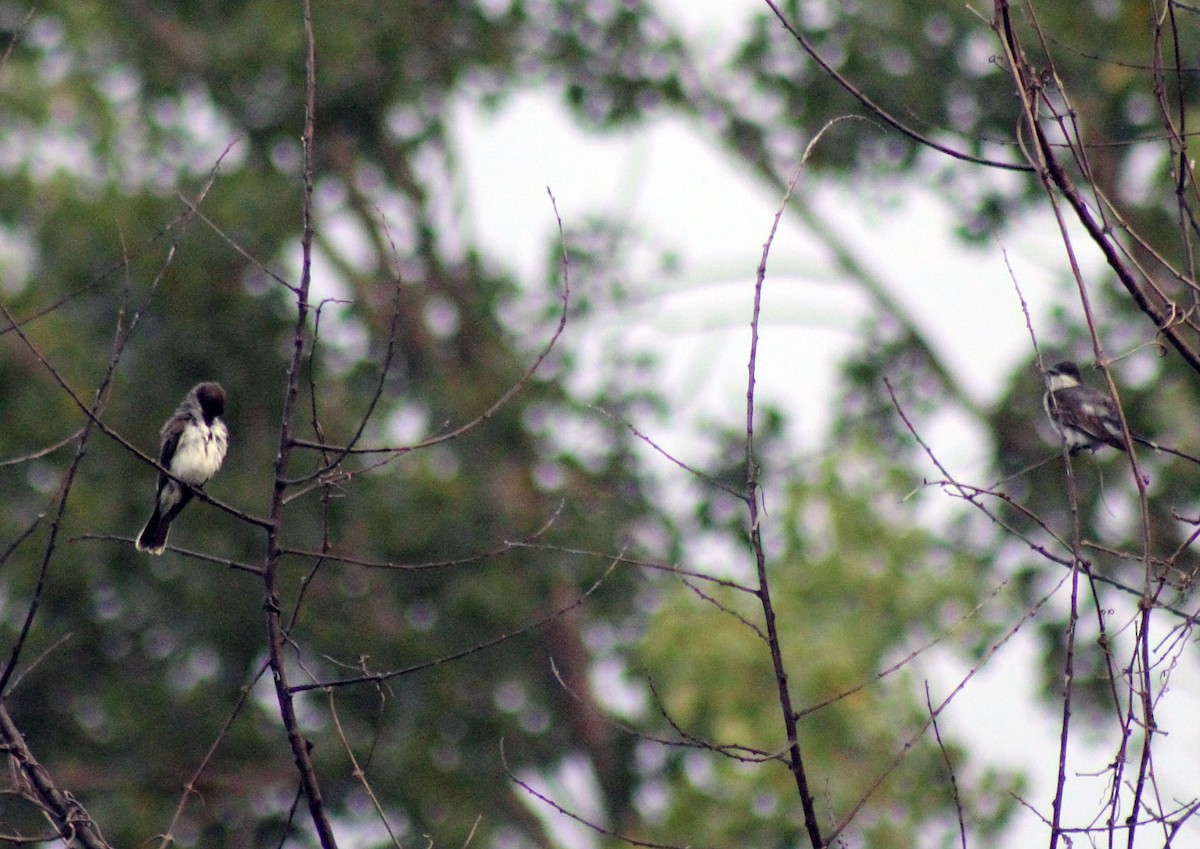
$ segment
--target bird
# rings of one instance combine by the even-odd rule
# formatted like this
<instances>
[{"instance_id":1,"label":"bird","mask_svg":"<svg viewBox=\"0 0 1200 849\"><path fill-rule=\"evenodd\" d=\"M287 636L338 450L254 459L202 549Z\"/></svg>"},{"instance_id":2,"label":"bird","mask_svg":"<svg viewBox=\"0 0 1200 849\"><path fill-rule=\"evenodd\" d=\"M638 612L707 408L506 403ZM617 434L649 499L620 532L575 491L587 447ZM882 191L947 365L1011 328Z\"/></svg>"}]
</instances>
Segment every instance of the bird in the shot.
<instances>
[{"instance_id":1,"label":"bird","mask_svg":"<svg viewBox=\"0 0 1200 849\"><path fill-rule=\"evenodd\" d=\"M159 464L171 474L159 474L153 512L136 541L136 549L155 555L163 554L171 523L194 496L194 487L202 486L219 470L227 452L229 437L228 427L221 417L225 411L226 395L220 384L215 382L201 382L191 390L162 428Z\"/></svg>"},{"instance_id":2,"label":"bird","mask_svg":"<svg viewBox=\"0 0 1200 849\"><path fill-rule=\"evenodd\" d=\"M1114 401L1106 393L1083 384L1079 368L1073 361L1062 361L1046 369L1047 389L1043 397L1043 406L1053 426L1065 442L1071 455L1084 450L1093 451L1105 445L1124 451L1126 446L1119 415Z\"/></svg>"}]
</instances>

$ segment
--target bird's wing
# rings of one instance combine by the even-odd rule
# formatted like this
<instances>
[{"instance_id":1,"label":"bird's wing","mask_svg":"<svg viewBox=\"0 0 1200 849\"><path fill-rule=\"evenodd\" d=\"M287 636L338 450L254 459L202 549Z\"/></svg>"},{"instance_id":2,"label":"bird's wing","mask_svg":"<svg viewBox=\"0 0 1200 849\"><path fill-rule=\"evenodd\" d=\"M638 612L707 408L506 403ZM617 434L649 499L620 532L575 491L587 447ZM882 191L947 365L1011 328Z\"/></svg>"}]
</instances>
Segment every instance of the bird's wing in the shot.
<instances>
[{"instance_id":1,"label":"bird's wing","mask_svg":"<svg viewBox=\"0 0 1200 849\"><path fill-rule=\"evenodd\" d=\"M1114 403L1107 395L1091 387L1080 386L1066 388L1054 394L1060 401L1058 407L1064 423L1081 431L1101 442L1123 450L1124 445L1120 423Z\"/></svg>"},{"instance_id":2,"label":"bird's wing","mask_svg":"<svg viewBox=\"0 0 1200 849\"><path fill-rule=\"evenodd\" d=\"M163 428L159 462L164 468L169 468L178 447L180 439L186 425L185 421L177 417L172 417Z\"/></svg>"}]
</instances>

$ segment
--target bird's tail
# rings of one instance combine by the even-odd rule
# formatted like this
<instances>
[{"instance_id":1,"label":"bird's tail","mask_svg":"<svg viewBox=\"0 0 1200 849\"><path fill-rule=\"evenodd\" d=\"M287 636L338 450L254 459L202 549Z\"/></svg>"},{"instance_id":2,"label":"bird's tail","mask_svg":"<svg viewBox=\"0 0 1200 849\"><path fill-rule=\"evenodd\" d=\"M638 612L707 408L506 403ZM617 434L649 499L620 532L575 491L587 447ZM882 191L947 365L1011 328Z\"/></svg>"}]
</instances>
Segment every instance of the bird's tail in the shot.
<instances>
[{"instance_id":1,"label":"bird's tail","mask_svg":"<svg viewBox=\"0 0 1200 849\"><path fill-rule=\"evenodd\" d=\"M1171 454L1196 464L1200 466L1200 458L1181 451L1176 449L1161 445L1143 437L1133 434L1134 441L1145 446L1149 447L1153 450Z\"/></svg>"},{"instance_id":2,"label":"bird's tail","mask_svg":"<svg viewBox=\"0 0 1200 849\"><path fill-rule=\"evenodd\" d=\"M157 505L150 518L136 541L136 549L155 555L161 555L165 549L166 542L171 522L170 518L164 517Z\"/></svg>"}]
</instances>

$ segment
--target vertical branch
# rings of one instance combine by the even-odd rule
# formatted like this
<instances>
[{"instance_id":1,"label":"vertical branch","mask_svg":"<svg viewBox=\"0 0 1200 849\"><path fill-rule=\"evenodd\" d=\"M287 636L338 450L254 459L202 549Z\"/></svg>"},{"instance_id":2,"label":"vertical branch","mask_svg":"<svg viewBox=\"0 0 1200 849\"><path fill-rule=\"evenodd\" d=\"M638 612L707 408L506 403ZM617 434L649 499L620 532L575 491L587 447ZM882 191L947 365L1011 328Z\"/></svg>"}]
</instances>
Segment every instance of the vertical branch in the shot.
<instances>
[{"instance_id":1,"label":"vertical branch","mask_svg":"<svg viewBox=\"0 0 1200 849\"><path fill-rule=\"evenodd\" d=\"M856 116L844 116L830 121L817 132L807 146L795 175L788 185L765 242L756 275L752 314L746 405L746 489L742 498L748 509L750 543L754 554L758 584L755 593L762 607L766 632L788 744L788 766L794 777L803 810L806 830L814 849L826 846L817 818L799 743L797 723L799 715L794 710L767 577L765 552L762 543L759 509L760 487L758 476L759 470L754 444L755 393L757 355L762 295L769 255L781 218L813 149L830 127Z\"/></svg>"},{"instance_id":2,"label":"vertical branch","mask_svg":"<svg viewBox=\"0 0 1200 849\"><path fill-rule=\"evenodd\" d=\"M1080 548L1080 526L1074 476L1068 459L1067 469L1069 496L1073 524L1070 608L1065 640L1063 679L1063 695L1055 795L1052 803L1050 849L1055 849L1062 831L1062 815L1067 771L1068 749L1072 712L1076 637L1079 617L1079 575L1082 562ZM1064 443L1063 452L1067 453Z\"/></svg>"},{"instance_id":3,"label":"vertical branch","mask_svg":"<svg viewBox=\"0 0 1200 849\"><path fill-rule=\"evenodd\" d=\"M1153 705L1151 663L1149 642L1150 614L1152 608L1149 593L1143 599L1137 634L1137 645L1130 663L1130 682L1134 694L1138 695L1142 709L1141 721L1143 736L1137 776L1135 782L1130 812L1127 820L1129 849L1133 849L1135 836L1137 834L1143 796L1150 771L1152 740L1157 728ZM1134 680L1134 672L1140 672L1139 680ZM1135 670L1140 661L1140 670Z\"/></svg>"},{"instance_id":4,"label":"vertical branch","mask_svg":"<svg viewBox=\"0 0 1200 849\"><path fill-rule=\"evenodd\" d=\"M1153 59L1154 89L1173 161L1177 170L1175 174L1175 191L1182 252L1185 258L1183 266L1189 276L1195 278L1195 256L1194 235L1196 223L1188 205L1186 195L1194 181L1187 148L1185 81L1174 2L1167 2L1161 13L1156 14L1153 22L1152 55ZM1175 110L1178 125L1172 117L1162 44L1162 32L1164 17L1169 20L1174 58L1173 75L1176 98ZM1193 291L1193 304L1197 304L1197 294Z\"/></svg>"},{"instance_id":5,"label":"vertical branch","mask_svg":"<svg viewBox=\"0 0 1200 849\"><path fill-rule=\"evenodd\" d=\"M743 497L749 513L749 537L755 560L758 584L755 593L762 607L766 632L788 743L788 764L795 780L803 811L806 830L814 849L820 849L826 845L821 834L799 744L797 714L794 710L767 577L765 553L762 542L759 509L760 487L758 479L759 468L754 447L756 365L762 292L770 249L782 215L803 167L803 163L791 183L776 214L757 269L753 302L746 402L746 489Z\"/></svg>"},{"instance_id":6,"label":"vertical branch","mask_svg":"<svg viewBox=\"0 0 1200 849\"><path fill-rule=\"evenodd\" d=\"M1014 29L1007 0L996 0L994 28L1001 39L1020 103L1022 123L1034 134L1036 144L1028 154L1036 166L1039 179L1046 191L1067 250L1068 257L1099 359L1099 345L1086 289L1054 192L1055 181L1050 175L1055 168L1062 174L1038 122L1035 77L1026 62L1024 54ZM1071 726L1076 638L1079 615L1079 571L1081 567L1081 536L1076 483L1065 438L1061 444L1067 480L1067 493L1072 525L1072 551L1070 607L1064 649L1063 690L1056 786L1051 815L1049 849L1056 849L1062 832L1062 818L1067 772L1068 750ZM1139 469L1131 448L1129 454L1136 475ZM1132 444L1126 431L1127 444Z\"/></svg>"},{"instance_id":7,"label":"vertical branch","mask_svg":"<svg viewBox=\"0 0 1200 849\"><path fill-rule=\"evenodd\" d=\"M289 689L284 657L286 635L282 626L278 582L278 568L281 555L280 530L286 485L286 471L292 446L291 421L295 406L306 339L313 238L313 198L314 168L313 145L316 90L315 77L315 44L310 0L303 0L305 49L305 110L302 140L303 149L302 264L300 282L295 292L297 315L293 338L293 351L288 370L280 428L279 448L274 465L274 483L269 515L267 547L264 572L264 605L270 666L280 712L316 832L323 849L336 849L336 843L310 753L309 743L300 732L292 693Z\"/></svg>"}]
</instances>

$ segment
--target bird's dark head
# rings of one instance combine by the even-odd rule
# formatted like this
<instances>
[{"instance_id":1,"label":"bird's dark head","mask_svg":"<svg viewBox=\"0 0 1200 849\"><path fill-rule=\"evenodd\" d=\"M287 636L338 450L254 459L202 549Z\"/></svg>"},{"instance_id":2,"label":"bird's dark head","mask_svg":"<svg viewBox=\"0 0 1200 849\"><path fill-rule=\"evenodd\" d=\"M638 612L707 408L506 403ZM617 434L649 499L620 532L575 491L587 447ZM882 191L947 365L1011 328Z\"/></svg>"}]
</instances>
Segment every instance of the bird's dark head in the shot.
<instances>
[{"instance_id":1,"label":"bird's dark head","mask_svg":"<svg viewBox=\"0 0 1200 849\"><path fill-rule=\"evenodd\" d=\"M1073 378L1075 382L1082 382L1081 373L1077 364L1071 361L1060 361L1046 370L1046 374L1050 377L1064 376L1069 378Z\"/></svg>"},{"instance_id":2,"label":"bird's dark head","mask_svg":"<svg viewBox=\"0 0 1200 849\"><path fill-rule=\"evenodd\" d=\"M205 382L199 384L192 390L192 394L196 399L206 420L210 422L213 418L221 416L224 412L226 397L224 390L218 382Z\"/></svg>"},{"instance_id":3,"label":"bird's dark head","mask_svg":"<svg viewBox=\"0 0 1200 849\"><path fill-rule=\"evenodd\" d=\"M1048 389L1053 392L1063 389L1080 386L1082 382L1081 374L1077 365L1071 361L1061 361L1046 369L1046 374Z\"/></svg>"}]
</instances>

